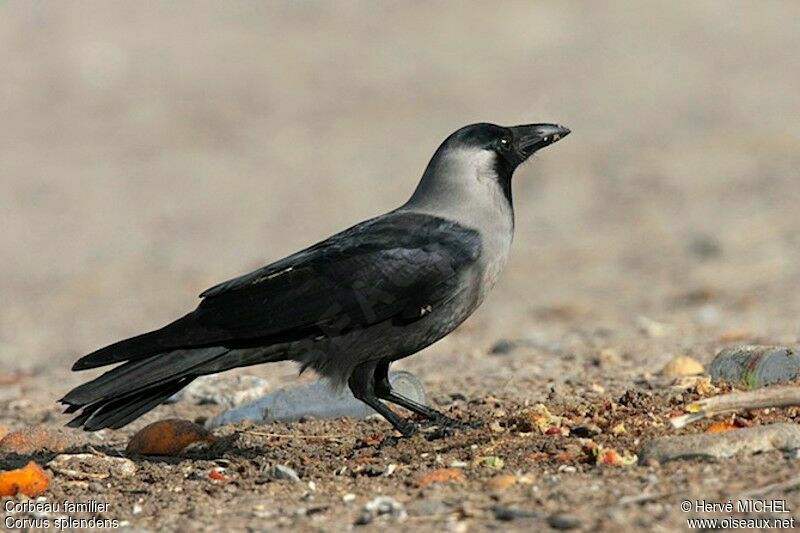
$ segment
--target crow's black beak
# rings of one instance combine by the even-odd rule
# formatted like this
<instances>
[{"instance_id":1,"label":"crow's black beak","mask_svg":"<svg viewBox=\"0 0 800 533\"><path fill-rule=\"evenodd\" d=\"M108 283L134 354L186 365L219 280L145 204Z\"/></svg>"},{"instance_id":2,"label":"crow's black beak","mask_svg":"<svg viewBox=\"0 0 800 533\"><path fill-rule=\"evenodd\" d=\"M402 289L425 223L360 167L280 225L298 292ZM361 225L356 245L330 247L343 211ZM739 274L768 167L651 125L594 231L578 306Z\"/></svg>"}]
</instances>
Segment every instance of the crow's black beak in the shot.
<instances>
[{"instance_id":1,"label":"crow's black beak","mask_svg":"<svg viewBox=\"0 0 800 533\"><path fill-rule=\"evenodd\" d=\"M556 142L570 133L569 129L563 126L554 124L532 124L530 125L521 125L510 128L514 135L514 142L516 150L522 158L527 158L537 151L547 146Z\"/></svg>"}]
</instances>

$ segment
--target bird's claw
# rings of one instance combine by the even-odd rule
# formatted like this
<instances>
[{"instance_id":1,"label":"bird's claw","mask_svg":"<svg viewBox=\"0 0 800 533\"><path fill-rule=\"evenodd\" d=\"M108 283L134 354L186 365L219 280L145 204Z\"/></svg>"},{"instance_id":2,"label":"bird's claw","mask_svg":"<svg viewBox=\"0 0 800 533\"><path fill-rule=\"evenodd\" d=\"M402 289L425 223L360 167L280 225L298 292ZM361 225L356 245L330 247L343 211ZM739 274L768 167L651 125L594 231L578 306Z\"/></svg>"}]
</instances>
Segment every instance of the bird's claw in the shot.
<instances>
[{"instance_id":1,"label":"bird's claw","mask_svg":"<svg viewBox=\"0 0 800 533\"><path fill-rule=\"evenodd\" d=\"M395 427L396 431L400 433L400 437L389 435L384 438L377 447L380 449L385 447L389 447L397 445L401 439L412 437L420 431L420 426L414 422L408 421L403 421L405 422Z\"/></svg>"},{"instance_id":2,"label":"bird's claw","mask_svg":"<svg viewBox=\"0 0 800 533\"><path fill-rule=\"evenodd\" d=\"M484 422L477 420L463 421L451 418L443 414L433 419L422 423L407 421L395 427L402 437L388 437L381 443L381 447L396 445L401 438L409 438L421 432L423 432L427 440L435 440L452 436L459 430L463 431L477 428L482 426Z\"/></svg>"},{"instance_id":3,"label":"bird's claw","mask_svg":"<svg viewBox=\"0 0 800 533\"><path fill-rule=\"evenodd\" d=\"M400 432L402 437L407 438L411 437L419 432L420 426L413 422L409 421L405 421L405 423L396 428Z\"/></svg>"},{"instance_id":4,"label":"bird's claw","mask_svg":"<svg viewBox=\"0 0 800 533\"><path fill-rule=\"evenodd\" d=\"M483 421L477 420L463 421L455 419L443 415L431 421L426 427L426 438L429 440L436 440L442 438L453 436L459 430L464 431L477 428L483 425Z\"/></svg>"}]
</instances>

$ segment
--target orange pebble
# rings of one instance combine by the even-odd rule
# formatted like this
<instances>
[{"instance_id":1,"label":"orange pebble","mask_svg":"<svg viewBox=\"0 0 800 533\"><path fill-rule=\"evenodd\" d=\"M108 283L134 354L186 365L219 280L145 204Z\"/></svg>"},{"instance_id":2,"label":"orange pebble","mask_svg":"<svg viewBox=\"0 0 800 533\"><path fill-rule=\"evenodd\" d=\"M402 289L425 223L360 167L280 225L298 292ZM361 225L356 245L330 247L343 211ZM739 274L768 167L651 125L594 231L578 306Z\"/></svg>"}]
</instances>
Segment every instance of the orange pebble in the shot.
<instances>
[{"instance_id":1,"label":"orange pebble","mask_svg":"<svg viewBox=\"0 0 800 533\"><path fill-rule=\"evenodd\" d=\"M452 480L461 481L463 478L461 471L456 469L439 469L424 474L416 478L414 485L419 488L422 488L435 483L443 483Z\"/></svg>"},{"instance_id":2,"label":"orange pebble","mask_svg":"<svg viewBox=\"0 0 800 533\"><path fill-rule=\"evenodd\" d=\"M143 455L177 455L190 444L197 442L213 442L214 438L206 429L192 422L178 419L169 419L150 424L135 434L130 440L126 449L127 453Z\"/></svg>"},{"instance_id":3,"label":"orange pebble","mask_svg":"<svg viewBox=\"0 0 800 533\"><path fill-rule=\"evenodd\" d=\"M47 475L44 471L37 463L31 461L23 468L0 473L0 496L15 496L20 492L29 497L35 497L47 490L49 483L49 479Z\"/></svg>"},{"instance_id":4,"label":"orange pebble","mask_svg":"<svg viewBox=\"0 0 800 533\"><path fill-rule=\"evenodd\" d=\"M616 450L612 449L607 449L602 452L600 458L600 463L608 465L617 465L621 464L622 460L619 454Z\"/></svg>"},{"instance_id":5,"label":"orange pebble","mask_svg":"<svg viewBox=\"0 0 800 533\"><path fill-rule=\"evenodd\" d=\"M220 468L214 468L210 470L208 475L210 479L217 481L226 482L232 479L224 473Z\"/></svg>"},{"instance_id":6,"label":"orange pebble","mask_svg":"<svg viewBox=\"0 0 800 533\"><path fill-rule=\"evenodd\" d=\"M718 422L710 426L706 431L708 433L713 433L726 431L734 429L737 429L737 426L733 424L728 421L724 422Z\"/></svg>"}]
</instances>

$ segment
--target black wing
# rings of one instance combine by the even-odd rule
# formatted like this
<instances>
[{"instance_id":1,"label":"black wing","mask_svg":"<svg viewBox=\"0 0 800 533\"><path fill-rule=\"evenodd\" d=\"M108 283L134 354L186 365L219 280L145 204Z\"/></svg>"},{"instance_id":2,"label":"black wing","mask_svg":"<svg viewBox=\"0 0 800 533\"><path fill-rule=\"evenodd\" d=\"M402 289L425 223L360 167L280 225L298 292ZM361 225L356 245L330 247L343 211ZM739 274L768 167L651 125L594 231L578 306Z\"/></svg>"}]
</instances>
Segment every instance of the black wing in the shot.
<instances>
[{"instance_id":1,"label":"black wing","mask_svg":"<svg viewBox=\"0 0 800 533\"><path fill-rule=\"evenodd\" d=\"M256 271L215 286L201 294L204 299L195 311L159 330L117 343L86 356L75 364L74 369L82 369L150 356L167 350L215 345L231 347L265 345L321 336L335 336L356 328L363 328L389 319L406 322L419 319L427 308L434 309L457 291L457 274L480 257L481 238L476 231L437 217L397 211L364 222L311 247Z\"/></svg>"}]
</instances>

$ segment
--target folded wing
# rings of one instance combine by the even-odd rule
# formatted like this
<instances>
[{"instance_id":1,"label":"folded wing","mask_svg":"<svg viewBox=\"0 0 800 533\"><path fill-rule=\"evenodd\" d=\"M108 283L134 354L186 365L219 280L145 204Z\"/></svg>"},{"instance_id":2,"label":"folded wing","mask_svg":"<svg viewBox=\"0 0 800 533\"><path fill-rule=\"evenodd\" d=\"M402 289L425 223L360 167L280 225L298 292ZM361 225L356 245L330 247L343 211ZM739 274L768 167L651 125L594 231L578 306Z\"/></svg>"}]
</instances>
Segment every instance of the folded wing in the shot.
<instances>
[{"instance_id":1,"label":"folded wing","mask_svg":"<svg viewBox=\"0 0 800 533\"><path fill-rule=\"evenodd\" d=\"M427 215L401 212L393 213L364 222L311 247L256 271L215 286L201 294L203 299L195 311L161 329L119 342L88 355L76 362L74 369L86 369L127 360L135 360L172 350L209 346L238 347L261 346L321 336L333 336L388 320L408 322L419 319L423 308L435 308L458 290L458 274L478 258L481 245L479 233L444 219Z\"/></svg>"}]
</instances>

